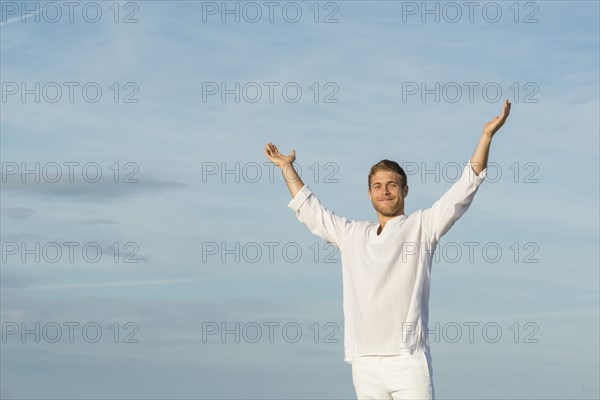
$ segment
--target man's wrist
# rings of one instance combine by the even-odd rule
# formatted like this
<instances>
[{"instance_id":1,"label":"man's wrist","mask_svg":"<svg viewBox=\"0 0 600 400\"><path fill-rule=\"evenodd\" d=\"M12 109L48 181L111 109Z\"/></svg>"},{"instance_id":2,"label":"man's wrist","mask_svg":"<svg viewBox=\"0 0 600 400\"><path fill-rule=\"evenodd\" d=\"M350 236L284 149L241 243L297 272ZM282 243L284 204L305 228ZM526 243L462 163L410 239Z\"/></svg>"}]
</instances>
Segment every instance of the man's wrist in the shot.
<instances>
[{"instance_id":1,"label":"man's wrist","mask_svg":"<svg viewBox=\"0 0 600 400\"><path fill-rule=\"evenodd\" d=\"M482 134L481 138L484 140L490 141L490 142L492 141L493 133L485 131L483 131Z\"/></svg>"}]
</instances>

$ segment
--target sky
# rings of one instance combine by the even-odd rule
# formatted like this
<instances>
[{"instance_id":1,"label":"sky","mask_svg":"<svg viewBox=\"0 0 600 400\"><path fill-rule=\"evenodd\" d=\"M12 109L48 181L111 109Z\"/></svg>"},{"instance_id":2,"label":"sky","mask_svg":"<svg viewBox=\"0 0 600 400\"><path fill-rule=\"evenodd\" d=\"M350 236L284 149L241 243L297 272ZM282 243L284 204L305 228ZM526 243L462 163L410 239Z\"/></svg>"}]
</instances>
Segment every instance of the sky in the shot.
<instances>
[{"instance_id":1,"label":"sky","mask_svg":"<svg viewBox=\"0 0 600 400\"><path fill-rule=\"evenodd\" d=\"M153 1L38 2L0 1L1 292L0 397L8 399L160 399L354 399L350 365L343 361L342 275L339 251L304 227L287 206L291 198L280 172L265 158L264 145L271 140L286 155L294 148L301 177L328 209L351 220L377 221L366 191L369 167L383 159L395 160L407 170L409 188L405 213L427 208L452 185L476 146L484 124L500 113L505 98L513 103L509 119L493 139L486 178L467 212L441 240L432 269L429 325L436 397L440 399L594 399L600 397L599 194L599 3L595 1L418 2L404 1Z\"/></svg>"}]
</instances>

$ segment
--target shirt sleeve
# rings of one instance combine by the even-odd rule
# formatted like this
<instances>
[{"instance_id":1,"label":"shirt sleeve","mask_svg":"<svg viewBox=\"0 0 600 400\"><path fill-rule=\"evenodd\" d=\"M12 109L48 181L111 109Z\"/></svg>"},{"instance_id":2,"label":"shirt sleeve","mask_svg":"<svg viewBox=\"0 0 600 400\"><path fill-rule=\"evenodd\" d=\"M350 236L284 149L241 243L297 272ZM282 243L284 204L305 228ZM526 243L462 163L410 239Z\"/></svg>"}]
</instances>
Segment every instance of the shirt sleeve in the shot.
<instances>
[{"instance_id":1,"label":"shirt sleeve","mask_svg":"<svg viewBox=\"0 0 600 400\"><path fill-rule=\"evenodd\" d=\"M320 201L306 184L302 188L288 204L289 208L294 211L298 220L307 226L311 232L326 241L335 244L339 247L343 241L350 226L350 222L346 218L338 216L323 206Z\"/></svg>"},{"instance_id":2,"label":"shirt sleeve","mask_svg":"<svg viewBox=\"0 0 600 400\"><path fill-rule=\"evenodd\" d=\"M422 224L427 236L436 244L440 239L468 209L480 185L484 181L487 172L487 168L483 169L477 176L468 162L459 180L453 184L451 188L446 192L429 208L422 211Z\"/></svg>"}]
</instances>

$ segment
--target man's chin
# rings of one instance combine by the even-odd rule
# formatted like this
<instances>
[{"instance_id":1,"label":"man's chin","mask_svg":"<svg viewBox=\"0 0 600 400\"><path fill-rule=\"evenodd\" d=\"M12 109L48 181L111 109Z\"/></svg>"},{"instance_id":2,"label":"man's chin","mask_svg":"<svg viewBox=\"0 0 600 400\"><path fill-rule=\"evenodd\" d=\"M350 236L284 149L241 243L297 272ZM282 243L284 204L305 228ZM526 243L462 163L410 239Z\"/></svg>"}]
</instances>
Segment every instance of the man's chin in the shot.
<instances>
[{"instance_id":1,"label":"man's chin","mask_svg":"<svg viewBox=\"0 0 600 400\"><path fill-rule=\"evenodd\" d=\"M380 214L386 217L394 217L400 215L400 210L394 210L386 209L376 208L376 211Z\"/></svg>"}]
</instances>

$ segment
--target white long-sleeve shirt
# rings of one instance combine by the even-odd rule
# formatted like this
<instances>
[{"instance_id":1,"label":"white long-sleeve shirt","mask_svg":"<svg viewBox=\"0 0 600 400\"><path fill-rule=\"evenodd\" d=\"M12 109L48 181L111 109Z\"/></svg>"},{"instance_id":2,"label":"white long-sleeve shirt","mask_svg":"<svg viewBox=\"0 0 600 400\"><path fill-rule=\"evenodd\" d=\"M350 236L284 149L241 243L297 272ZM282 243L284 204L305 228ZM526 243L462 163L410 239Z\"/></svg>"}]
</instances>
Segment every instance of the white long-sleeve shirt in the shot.
<instances>
[{"instance_id":1,"label":"white long-sleeve shirt","mask_svg":"<svg viewBox=\"0 0 600 400\"><path fill-rule=\"evenodd\" d=\"M344 343L344 361L351 363L354 356L371 355L395 355L419 349L429 353L428 327L430 276L433 253L439 240L468 209L480 184L485 180L487 168L477 175L467 163L460 178L430 208L418 210L408 215L401 215L389 220L378 237L379 224L368 221L350 221L325 208L306 184L289 203L288 207L295 212L298 219L314 233L326 241L337 245L341 254L343 277Z\"/></svg>"}]
</instances>

